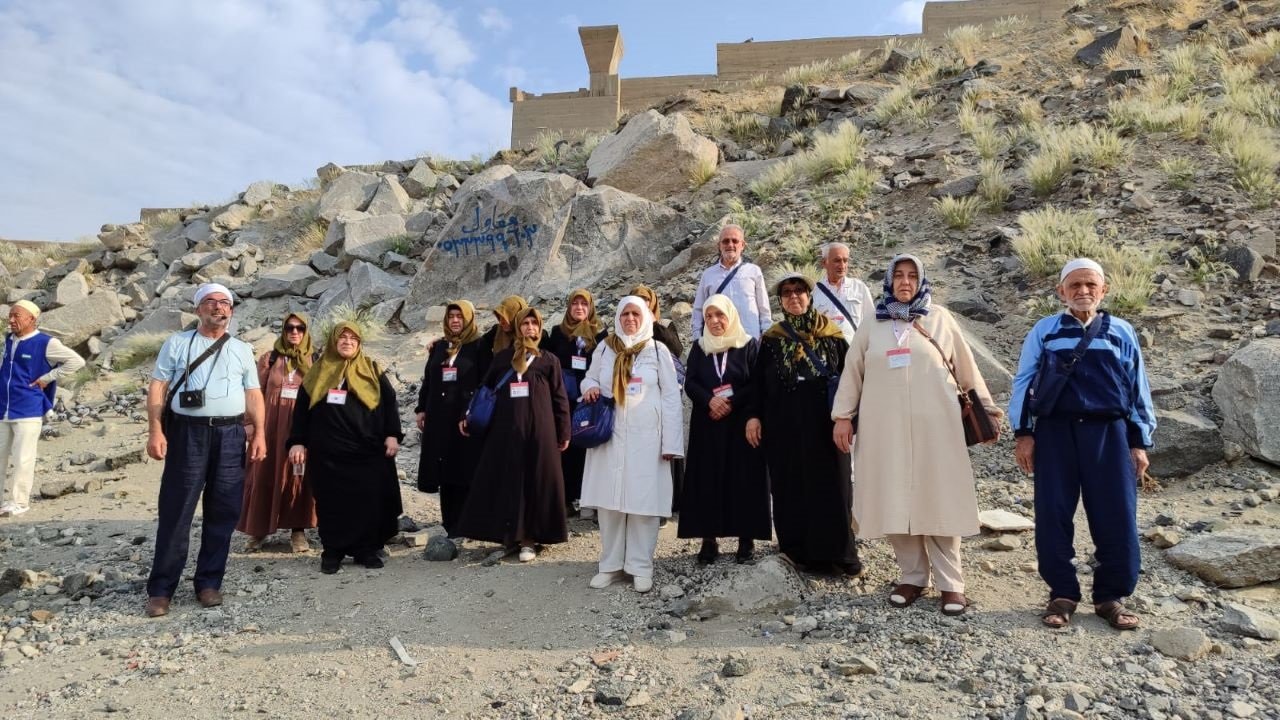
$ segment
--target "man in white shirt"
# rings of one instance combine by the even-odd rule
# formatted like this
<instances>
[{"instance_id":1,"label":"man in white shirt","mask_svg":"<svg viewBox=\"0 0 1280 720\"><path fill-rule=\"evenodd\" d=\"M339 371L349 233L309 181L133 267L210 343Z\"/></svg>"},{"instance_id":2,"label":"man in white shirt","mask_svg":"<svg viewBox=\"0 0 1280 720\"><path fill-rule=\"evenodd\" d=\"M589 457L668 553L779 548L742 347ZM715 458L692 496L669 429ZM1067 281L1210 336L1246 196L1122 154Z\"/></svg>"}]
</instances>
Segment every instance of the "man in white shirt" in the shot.
<instances>
[{"instance_id":1,"label":"man in white shirt","mask_svg":"<svg viewBox=\"0 0 1280 720\"><path fill-rule=\"evenodd\" d=\"M739 225L729 224L721 230L718 241L719 262L703 272L693 305L692 332L695 341L701 336L703 325L703 308L706 301L714 294L723 294L730 298L738 312L743 327L748 334L757 339L772 323L767 290L762 271L758 266L743 259L746 243L743 229Z\"/></svg>"},{"instance_id":2,"label":"man in white shirt","mask_svg":"<svg viewBox=\"0 0 1280 720\"><path fill-rule=\"evenodd\" d=\"M822 246L821 263L826 276L818 282L812 295L812 301L815 308L826 316L839 327L847 342L851 343L855 332L868 312L874 311L875 302L866 284L859 279L846 277L850 262L850 249L845 243L833 242Z\"/></svg>"}]
</instances>

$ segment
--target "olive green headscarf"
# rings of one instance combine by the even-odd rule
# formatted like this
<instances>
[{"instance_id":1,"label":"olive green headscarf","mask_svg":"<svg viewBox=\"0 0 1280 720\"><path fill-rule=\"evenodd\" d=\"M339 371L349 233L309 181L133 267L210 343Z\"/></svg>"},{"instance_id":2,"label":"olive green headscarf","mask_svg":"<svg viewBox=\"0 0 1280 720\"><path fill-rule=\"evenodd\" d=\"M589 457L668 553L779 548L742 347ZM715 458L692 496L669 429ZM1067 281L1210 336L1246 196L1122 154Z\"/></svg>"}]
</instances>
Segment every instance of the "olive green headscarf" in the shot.
<instances>
[{"instance_id":1,"label":"olive green headscarf","mask_svg":"<svg viewBox=\"0 0 1280 720\"><path fill-rule=\"evenodd\" d=\"M311 322L309 316L302 312L290 312L284 317L281 332L275 342L273 349L277 355L287 359L287 372L305 372L310 369L314 352L311 334ZM289 346L285 340L285 332L283 324L288 324L290 318L295 318L306 326L301 340L297 346Z\"/></svg>"},{"instance_id":2,"label":"olive green headscarf","mask_svg":"<svg viewBox=\"0 0 1280 720\"><path fill-rule=\"evenodd\" d=\"M303 386L310 399L310 407L314 407L325 398L329 390L338 388L345 379L345 389L371 411L378 406L380 398L380 370L375 362L365 354L360 328L352 322L343 321L338 323L330 332L323 355L308 371L303 381ZM355 357L349 360L342 357L336 347L339 335L345 330L349 330L362 339Z\"/></svg>"},{"instance_id":3,"label":"olive green headscarf","mask_svg":"<svg viewBox=\"0 0 1280 720\"><path fill-rule=\"evenodd\" d=\"M590 354L594 349L597 343L596 339L601 330L601 323L598 316L593 296L587 289L580 288L573 291L567 298L564 318L560 326L561 331L570 339L581 338L584 343L584 352ZM584 298L589 306L588 316L583 321L575 321L570 317L569 308L575 298Z\"/></svg>"},{"instance_id":4,"label":"olive green headscarf","mask_svg":"<svg viewBox=\"0 0 1280 720\"><path fill-rule=\"evenodd\" d=\"M479 337L480 333L474 321L475 309L473 304L466 300L459 299L451 302L446 307L446 316L442 321L444 338L448 344L448 354L452 355L457 353L462 346L473 341ZM460 332L455 334L450 330L448 320L448 311L456 309L462 314L463 326Z\"/></svg>"},{"instance_id":5,"label":"olive green headscarf","mask_svg":"<svg viewBox=\"0 0 1280 720\"><path fill-rule=\"evenodd\" d=\"M529 307L520 312L513 323L513 328L516 334L513 346L513 353L511 365L516 372L522 375L527 371L530 356L537 358L540 354L539 345L542 333L543 319L541 315L536 309ZM527 317L533 317L538 321L539 333L533 338L525 337L520 330L520 325Z\"/></svg>"},{"instance_id":6,"label":"olive green headscarf","mask_svg":"<svg viewBox=\"0 0 1280 720\"><path fill-rule=\"evenodd\" d=\"M511 346L518 334L516 324L516 317L530 306L523 297L512 295L503 299L493 311L495 315L508 322L512 326L510 331L503 331L500 324L496 329L492 350L495 355L499 352Z\"/></svg>"}]
</instances>

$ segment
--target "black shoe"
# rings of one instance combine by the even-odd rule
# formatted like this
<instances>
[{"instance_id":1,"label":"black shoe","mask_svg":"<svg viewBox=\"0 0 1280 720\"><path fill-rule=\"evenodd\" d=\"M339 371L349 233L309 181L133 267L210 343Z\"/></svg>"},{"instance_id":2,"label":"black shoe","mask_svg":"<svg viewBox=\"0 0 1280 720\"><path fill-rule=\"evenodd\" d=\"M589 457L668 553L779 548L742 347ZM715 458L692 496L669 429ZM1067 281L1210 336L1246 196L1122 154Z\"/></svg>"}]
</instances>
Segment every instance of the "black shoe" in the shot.
<instances>
[{"instance_id":1,"label":"black shoe","mask_svg":"<svg viewBox=\"0 0 1280 720\"><path fill-rule=\"evenodd\" d=\"M839 572L849 577L854 578L860 577L863 573L864 569L860 561L855 561L843 563L835 563L835 569Z\"/></svg>"},{"instance_id":2,"label":"black shoe","mask_svg":"<svg viewBox=\"0 0 1280 720\"><path fill-rule=\"evenodd\" d=\"M371 554L356 558L356 562L367 569L379 569L384 567L384 561L376 554Z\"/></svg>"},{"instance_id":3,"label":"black shoe","mask_svg":"<svg viewBox=\"0 0 1280 720\"><path fill-rule=\"evenodd\" d=\"M735 554L735 562L738 564L744 564L750 562L753 558L754 542L749 539L740 539L738 548Z\"/></svg>"},{"instance_id":4,"label":"black shoe","mask_svg":"<svg viewBox=\"0 0 1280 720\"><path fill-rule=\"evenodd\" d=\"M714 563L718 556L718 544L714 541L704 541L701 548L697 556L697 562L701 565L710 565Z\"/></svg>"},{"instance_id":5,"label":"black shoe","mask_svg":"<svg viewBox=\"0 0 1280 720\"><path fill-rule=\"evenodd\" d=\"M334 574L339 571L342 561L342 557L326 557L322 556L320 567L321 572L325 574Z\"/></svg>"}]
</instances>

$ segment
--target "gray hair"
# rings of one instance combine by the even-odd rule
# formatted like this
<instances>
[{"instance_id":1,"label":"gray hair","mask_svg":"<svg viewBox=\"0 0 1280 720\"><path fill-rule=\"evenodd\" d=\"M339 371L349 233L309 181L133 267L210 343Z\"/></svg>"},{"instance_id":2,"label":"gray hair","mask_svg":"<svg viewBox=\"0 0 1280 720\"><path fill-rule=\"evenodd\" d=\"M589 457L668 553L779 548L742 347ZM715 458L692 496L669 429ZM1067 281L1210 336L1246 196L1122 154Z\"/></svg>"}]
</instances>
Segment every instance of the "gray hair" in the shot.
<instances>
[{"instance_id":1,"label":"gray hair","mask_svg":"<svg viewBox=\"0 0 1280 720\"><path fill-rule=\"evenodd\" d=\"M831 250L836 249L842 249L851 254L851 250L849 246L842 242L831 242L820 245L820 259L825 262Z\"/></svg>"},{"instance_id":2,"label":"gray hair","mask_svg":"<svg viewBox=\"0 0 1280 720\"><path fill-rule=\"evenodd\" d=\"M742 237L745 244L747 238L745 231L739 224L729 223L724 226L720 231L717 238L723 238L726 231L731 230L737 230Z\"/></svg>"}]
</instances>

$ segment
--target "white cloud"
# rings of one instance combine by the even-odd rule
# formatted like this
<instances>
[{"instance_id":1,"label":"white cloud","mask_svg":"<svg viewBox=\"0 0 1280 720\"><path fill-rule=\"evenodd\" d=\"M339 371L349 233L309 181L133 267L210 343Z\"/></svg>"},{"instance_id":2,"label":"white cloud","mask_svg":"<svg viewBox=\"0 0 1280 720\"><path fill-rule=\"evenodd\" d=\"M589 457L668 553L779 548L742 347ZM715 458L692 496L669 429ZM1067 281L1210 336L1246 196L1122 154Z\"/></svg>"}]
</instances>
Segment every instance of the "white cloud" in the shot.
<instances>
[{"instance_id":1,"label":"white cloud","mask_svg":"<svg viewBox=\"0 0 1280 720\"><path fill-rule=\"evenodd\" d=\"M512 23L510 19L497 8L488 7L481 12L478 18L480 25L484 28L496 34L502 34L508 32L512 27Z\"/></svg>"},{"instance_id":2,"label":"white cloud","mask_svg":"<svg viewBox=\"0 0 1280 720\"><path fill-rule=\"evenodd\" d=\"M460 157L505 146L511 109L504 99L486 95L459 73L475 55L448 15L426 1L400 2L388 15L374 2L355 0L225 0L215 3L157 3L146 0L83 3L76 0L12 0L0 6L0 69L0 132L0 237L67 239L96 232L101 223L132 221L140 207L163 207L224 200L259 178L296 183L326 162L359 163L405 158L429 149Z\"/></svg>"},{"instance_id":3,"label":"white cloud","mask_svg":"<svg viewBox=\"0 0 1280 720\"><path fill-rule=\"evenodd\" d=\"M528 77L528 73L523 67L516 65L500 65L494 71L495 75L503 80L504 84L510 87L517 87L524 83Z\"/></svg>"}]
</instances>

